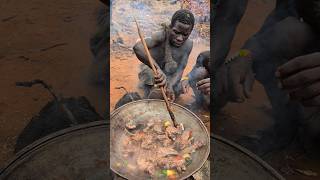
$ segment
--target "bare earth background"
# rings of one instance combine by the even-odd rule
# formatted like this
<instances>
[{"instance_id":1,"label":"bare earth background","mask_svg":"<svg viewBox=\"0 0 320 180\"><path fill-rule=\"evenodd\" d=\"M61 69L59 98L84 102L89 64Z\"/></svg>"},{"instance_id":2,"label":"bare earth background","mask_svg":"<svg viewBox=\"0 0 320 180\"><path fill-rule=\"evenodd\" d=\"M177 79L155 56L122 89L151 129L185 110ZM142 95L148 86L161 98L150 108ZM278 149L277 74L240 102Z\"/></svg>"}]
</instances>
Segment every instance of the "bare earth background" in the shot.
<instances>
[{"instance_id":1,"label":"bare earth background","mask_svg":"<svg viewBox=\"0 0 320 180\"><path fill-rule=\"evenodd\" d=\"M89 40L96 30L96 16L97 8L102 5L98 0L94 1L80 0L48 0L44 1L40 0L30 0L24 3L18 0L0 0L0 113L0 168L6 161L13 156L13 146L18 135L34 115L52 99L48 92L39 86L28 88L15 87L15 81L27 81L35 79L42 79L52 86L57 92L62 93L65 97L72 96L86 96L94 107L102 114L106 109L106 91L101 87L93 86L88 83L88 72L93 58L89 49ZM57 44L59 46L46 50L40 50Z\"/></svg>"}]
</instances>

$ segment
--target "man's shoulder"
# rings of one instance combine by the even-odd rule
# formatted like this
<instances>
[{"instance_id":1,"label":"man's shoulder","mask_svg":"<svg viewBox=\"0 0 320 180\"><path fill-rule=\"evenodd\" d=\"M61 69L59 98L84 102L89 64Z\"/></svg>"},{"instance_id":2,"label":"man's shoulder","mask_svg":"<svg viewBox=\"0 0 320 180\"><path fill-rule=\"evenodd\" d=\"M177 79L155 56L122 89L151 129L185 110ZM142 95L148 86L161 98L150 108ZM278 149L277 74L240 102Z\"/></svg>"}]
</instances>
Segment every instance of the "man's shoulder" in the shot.
<instances>
[{"instance_id":1,"label":"man's shoulder","mask_svg":"<svg viewBox=\"0 0 320 180\"><path fill-rule=\"evenodd\" d=\"M165 32L162 30L158 30L160 31L153 32L151 37L153 41L154 40L158 42L166 41L165 40Z\"/></svg>"},{"instance_id":2,"label":"man's shoulder","mask_svg":"<svg viewBox=\"0 0 320 180\"><path fill-rule=\"evenodd\" d=\"M193 41L191 39L187 39L184 44L184 46L183 44L184 49L189 50L191 51L193 46Z\"/></svg>"}]
</instances>

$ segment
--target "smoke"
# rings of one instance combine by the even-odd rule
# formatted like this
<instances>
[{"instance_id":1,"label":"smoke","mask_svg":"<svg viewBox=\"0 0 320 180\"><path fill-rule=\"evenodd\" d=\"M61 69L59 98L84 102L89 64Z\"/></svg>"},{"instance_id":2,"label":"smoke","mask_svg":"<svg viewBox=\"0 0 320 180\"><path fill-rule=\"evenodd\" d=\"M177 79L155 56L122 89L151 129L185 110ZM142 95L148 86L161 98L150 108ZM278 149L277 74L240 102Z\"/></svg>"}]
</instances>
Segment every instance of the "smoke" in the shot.
<instances>
[{"instance_id":1,"label":"smoke","mask_svg":"<svg viewBox=\"0 0 320 180\"><path fill-rule=\"evenodd\" d=\"M181 2L171 2L166 0L160 1L138 0L133 1L123 0L117 0L113 2L112 9L112 17L110 31L111 36L118 36L122 34L125 34L130 37L133 37L128 39L137 39L137 31L136 26L134 22L134 16L140 24L142 30L146 36L150 36L154 32L159 30L163 27L161 24L165 23L170 24L171 18L175 11L179 10L181 7ZM196 20L196 25L190 37L192 40L197 40L201 39L202 41L209 42L209 27L210 7L207 1L196 0L198 1L191 1L193 2L190 10L194 13ZM135 41L130 41L125 44L131 47L134 45ZM206 34L206 37L203 35Z\"/></svg>"}]
</instances>

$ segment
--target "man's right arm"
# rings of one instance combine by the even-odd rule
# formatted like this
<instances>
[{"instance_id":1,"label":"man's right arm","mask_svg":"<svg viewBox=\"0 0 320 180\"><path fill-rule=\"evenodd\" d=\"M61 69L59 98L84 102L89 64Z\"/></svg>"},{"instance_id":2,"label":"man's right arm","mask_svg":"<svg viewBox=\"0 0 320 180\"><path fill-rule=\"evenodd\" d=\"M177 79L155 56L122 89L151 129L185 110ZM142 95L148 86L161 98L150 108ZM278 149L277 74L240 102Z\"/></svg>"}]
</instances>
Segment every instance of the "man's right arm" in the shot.
<instances>
[{"instance_id":1,"label":"man's right arm","mask_svg":"<svg viewBox=\"0 0 320 180\"><path fill-rule=\"evenodd\" d=\"M138 59L143 63L151 67L150 65L146 54L142 43L143 42L139 41L134 45L133 49ZM156 32L158 33L154 33L151 38L145 38L145 41L147 45L148 49L151 49L159 45L163 40L163 36L164 36L162 32ZM152 59L154 63L154 64L157 68L159 67L157 63Z\"/></svg>"}]
</instances>

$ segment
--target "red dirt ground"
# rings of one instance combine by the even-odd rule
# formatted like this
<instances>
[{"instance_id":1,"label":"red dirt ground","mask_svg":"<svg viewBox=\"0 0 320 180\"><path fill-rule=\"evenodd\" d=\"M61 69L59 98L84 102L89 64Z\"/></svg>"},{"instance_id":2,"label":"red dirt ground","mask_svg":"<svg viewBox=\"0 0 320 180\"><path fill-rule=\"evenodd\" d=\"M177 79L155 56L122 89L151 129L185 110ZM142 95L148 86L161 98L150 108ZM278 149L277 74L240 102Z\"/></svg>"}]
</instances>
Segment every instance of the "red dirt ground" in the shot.
<instances>
[{"instance_id":1,"label":"red dirt ground","mask_svg":"<svg viewBox=\"0 0 320 180\"><path fill-rule=\"evenodd\" d=\"M0 167L4 165L4 162L13 156L13 148L17 136L27 124L32 117L37 114L46 103L52 99L46 90L38 86L31 88L23 88L14 86L16 81L28 81L38 78L43 80L52 85L55 90L65 96L86 96L94 107L102 114L105 110L106 94L104 88L89 85L88 80L88 73L92 60L92 56L89 50L89 39L95 33L96 27L96 16L97 8L102 5L97 1L75 0L49 0L45 1L37 0L31 0L26 3L16 0L3 0L0 4L0 81L1 85L0 94ZM44 51L39 50L60 43L67 43L63 45Z\"/></svg>"}]
</instances>

